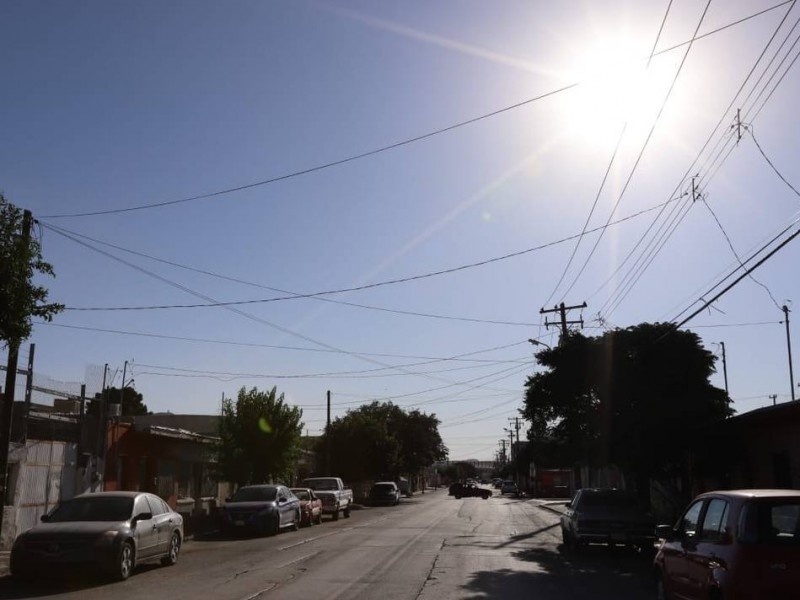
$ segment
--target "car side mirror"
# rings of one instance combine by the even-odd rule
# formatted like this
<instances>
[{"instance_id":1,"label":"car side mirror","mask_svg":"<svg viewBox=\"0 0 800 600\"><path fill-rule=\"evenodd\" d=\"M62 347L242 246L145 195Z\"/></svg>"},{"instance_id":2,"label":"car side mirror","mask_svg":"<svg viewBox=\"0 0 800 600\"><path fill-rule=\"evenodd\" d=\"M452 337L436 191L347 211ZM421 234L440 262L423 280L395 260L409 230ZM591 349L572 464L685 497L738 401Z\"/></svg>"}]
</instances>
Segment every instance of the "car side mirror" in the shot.
<instances>
[{"instance_id":1,"label":"car side mirror","mask_svg":"<svg viewBox=\"0 0 800 600\"><path fill-rule=\"evenodd\" d=\"M151 512L143 512L134 516L131 523L135 524L143 520L149 520L153 518L153 516Z\"/></svg>"},{"instance_id":2,"label":"car side mirror","mask_svg":"<svg viewBox=\"0 0 800 600\"><path fill-rule=\"evenodd\" d=\"M571 502L567 502L565 505L566 508L572 508L572 504Z\"/></svg>"},{"instance_id":3,"label":"car side mirror","mask_svg":"<svg viewBox=\"0 0 800 600\"><path fill-rule=\"evenodd\" d=\"M225 503L231 502L231 497L229 496L225 498Z\"/></svg>"},{"instance_id":4,"label":"car side mirror","mask_svg":"<svg viewBox=\"0 0 800 600\"><path fill-rule=\"evenodd\" d=\"M283 504L288 500L285 498L279 498L278 501L279 504Z\"/></svg>"},{"instance_id":5,"label":"car side mirror","mask_svg":"<svg viewBox=\"0 0 800 600\"><path fill-rule=\"evenodd\" d=\"M46 523L50 521L50 517L49 514L44 514L40 516L40 521Z\"/></svg>"},{"instance_id":6,"label":"car side mirror","mask_svg":"<svg viewBox=\"0 0 800 600\"><path fill-rule=\"evenodd\" d=\"M678 537L678 532L670 525L657 525L655 532L657 538L665 540L669 542L673 541Z\"/></svg>"}]
</instances>

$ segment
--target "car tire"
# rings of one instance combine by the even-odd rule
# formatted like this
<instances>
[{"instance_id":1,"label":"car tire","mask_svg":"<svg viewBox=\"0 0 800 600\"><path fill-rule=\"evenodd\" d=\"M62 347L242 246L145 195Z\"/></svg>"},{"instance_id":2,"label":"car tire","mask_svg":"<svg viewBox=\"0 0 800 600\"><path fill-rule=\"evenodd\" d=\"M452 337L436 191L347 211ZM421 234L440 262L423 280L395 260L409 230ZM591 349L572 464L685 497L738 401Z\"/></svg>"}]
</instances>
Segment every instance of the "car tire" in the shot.
<instances>
[{"instance_id":1,"label":"car tire","mask_svg":"<svg viewBox=\"0 0 800 600\"><path fill-rule=\"evenodd\" d=\"M177 563L179 555L181 543L179 534L177 532L173 532L170 541L167 555L161 559L161 564L164 566L172 566Z\"/></svg>"},{"instance_id":2,"label":"car tire","mask_svg":"<svg viewBox=\"0 0 800 600\"><path fill-rule=\"evenodd\" d=\"M267 524L267 536L274 536L278 534L280 529L280 517L276 516L275 518L270 520Z\"/></svg>"},{"instance_id":3,"label":"car tire","mask_svg":"<svg viewBox=\"0 0 800 600\"><path fill-rule=\"evenodd\" d=\"M117 559L112 574L113 578L119 581L126 580L131 574L135 565L135 551L131 541L126 541L121 544L117 555Z\"/></svg>"},{"instance_id":4,"label":"car tire","mask_svg":"<svg viewBox=\"0 0 800 600\"><path fill-rule=\"evenodd\" d=\"M460 495L455 495L455 499L461 499L462 496Z\"/></svg>"},{"instance_id":5,"label":"car tire","mask_svg":"<svg viewBox=\"0 0 800 600\"><path fill-rule=\"evenodd\" d=\"M35 577L35 571L31 566L26 564L22 564L22 560L18 558L12 553L10 564L10 570L13 579L22 582L29 582Z\"/></svg>"},{"instance_id":6,"label":"car tire","mask_svg":"<svg viewBox=\"0 0 800 600\"><path fill-rule=\"evenodd\" d=\"M300 526L301 522L301 514L299 510L297 510L294 515L294 519L291 526L294 531L299 531Z\"/></svg>"},{"instance_id":7,"label":"car tire","mask_svg":"<svg viewBox=\"0 0 800 600\"><path fill-rule=\"evenodd\" d=\"M316 519L316 523L317 525L321 525L322 523L322 512L320 511L317 516Z\"/></svg>"},{"instance_id":8,"label":"car tire","mask_svg":"<svg viewBox=\"0 0 800 600\"><path fill-rule=\"evenodd\" d=\"M345 508L343 512L345 518L350 518L350 505L348 504Z\"/></svg>"},{"instance_id":9,"label":"car tire","mask_svg":"<svg viewBox=\"0 0 800 600\"><path fill-rule=\"evenodd\" d=\"M339 509L337 508L332 515L333 522L334 521L338 521L339 519Z\"/></svg>"}]
</instances>

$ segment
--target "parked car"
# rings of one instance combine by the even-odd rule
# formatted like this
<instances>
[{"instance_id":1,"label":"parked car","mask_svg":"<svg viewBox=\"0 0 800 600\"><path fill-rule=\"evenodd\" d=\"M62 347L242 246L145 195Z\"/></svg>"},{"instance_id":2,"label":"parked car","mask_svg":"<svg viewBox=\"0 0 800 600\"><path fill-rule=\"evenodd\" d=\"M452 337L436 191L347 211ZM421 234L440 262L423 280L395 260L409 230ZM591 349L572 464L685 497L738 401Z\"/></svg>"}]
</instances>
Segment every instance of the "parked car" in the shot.
<instances>
[{"instance_id":1,"label":"parked car","mask_svg":"<svg viewBox=\"0 0 800 600\"><path fill-rule=\"evenodd\" d=\"M652 551L654 547L655 537L655 527L653 518L642 506L634 495L623 490L598 488L585 488L578 491L572 501L566 504L566 512L561 518L561 527L563 544L574 551L589 543L620 544Z\"/></svg>"},{"instance_id":2,"label":"parked car","mask_svg":"<svg viewBox=\"0 0 800 600\"><path fill-rule=\"evenodd\" d=\"M373 506L382 505L389 505L394 506L400 504L401 493L399 488L394 482L388 481L374 483L370 490L368 498L369 504Z\"/></svg>"},{"instance_id":3,"label":"parked car","mask_svg":"<svg viewBox=\"0 0 800 600\"><path fill-rule=\"evenodd\" d=\"M314 491L309 488L289 488L300 501L301 515L301 525L309 526L322 523L322 501L316 495Z\"/></svg>"},{"instance_id":4,"label":"parked car","mask_svg":"<svg viewBox=\"0 0 800 600\"><path fill-rule=\"evenodd\" d=\"M491 490L472 484L465 484L454 494L455 498L459 499L463 497L480 497L487 500L492 494Z\"/></svg>"},{"instance_id":5,"label":"parked car","mask_svg":"<svg viewBox=\"0 0 800 600\"><path fill-rule=\"evenodd\" d=\"M10 567L13 577L28 579L56 567L95 566L119 580L127 579L138 564L159 558L163 565L173 565L177 562L184 534L182 517L157 496L148 493L130 492L101 492L81 495L65 501L41 518L42 523L19 535L14 542L10 559Z\"/></svg>"},{"instance_id":6,"label":"parked car","mask_svg":"<svg viewBox=\"0 0 800 600\"><path fill-rule=\"evenodd\" d=\"M332 516L333 520L338 520L340 513L346 518L350 517L351 506L354 500L352 489L345 486L341 478L337 477L317 477L305 479L301 482L303 486L312 489L321 500L323 505L323 514L328 514Z\"/></svg>"},{"instance_id":7,"label":"parked car","mask_svg":"<svg viewBox=\"0 0 800 600\"><path fill-rule=\"evenodd\" d=\"M502 483L500 488L501 494L518 494L519 490L516 483L512 480L504 480Z\"/></svg>"},{"instance_id":8,"label":"parked car","mask_svg":"<svg viewBox=\"0 0 800 600\"><path fill-rule=\"evenodd\" d=\"M281 485L252 485L239 488L232 497L226 499L223 511L225 528L230 533L248 532L271 535L277 534L281 528L289 527L296 530L300 526L301 516L300 500L286 487Z\"/></svg>"},{"instance_id":9,"label":"parked car","mask_svg":"<svg viewBox=\"0 0 800 600\"><path fill-rule=\"evenodd\" d=\"M663 539L654 561L659 597L688 600L715 598L727 600L763 599L782 600L800 597L800 493L796 490L736 490L705 493L697 497L688 507L674 526L658 525L657 535Z\"/></svg>"}]
</instances>

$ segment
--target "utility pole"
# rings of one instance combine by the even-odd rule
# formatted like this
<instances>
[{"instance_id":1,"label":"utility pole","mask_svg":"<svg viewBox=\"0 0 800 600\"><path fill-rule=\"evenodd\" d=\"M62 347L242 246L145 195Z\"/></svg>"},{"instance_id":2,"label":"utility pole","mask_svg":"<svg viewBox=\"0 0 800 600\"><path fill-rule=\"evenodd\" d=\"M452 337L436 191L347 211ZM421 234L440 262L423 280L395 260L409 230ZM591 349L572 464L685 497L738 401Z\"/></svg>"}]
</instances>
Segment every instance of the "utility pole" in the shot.
<instances>
[{"instance_id":1,"label":"utility pole","mask_svg":"<svg viewBox=\"0 0 800 600\"><path fill-rule=\"evenodd\" d=\"M768 398L772 399L773 403L773 406L777 405L776 404L777 394L772 394L768 396L770 397Z\"/></svg>"},{"instance_id":2,"label":"utility pole","mask_svg":"<svg viewBox=\"0 0 800 600\"><path fill-rule=\"evenodd\" d=\"M566 314L569 310L586 308L587 306L586 302L584 302L580 305L566 306L563 302L551 309L540 309L540 314L553 313L560 313L560 320L561 334L560 343L564 341L568 334L568 325L575 324L579 324L583 328L584 323L582 317L578 320L567 320ZM545 320L545 325L548 330L550 324L556 326L560 325L554 321L549 323L546 317Z\"/></svg>"},{"instance_id":3,"label":"utility pole","mask_svg":"<svg viewBox=\"0 0 800 600\"><path fill-rule=\"evenodd\" d=\"M515 466L515 471L517 478L518 484L520 480L520 467L519 460L520 444L519 431L520 429L519 416L512 418L507 419L511 422L514 422L515 426L516 438L516 448L517 460Z\"/></svg>"},{"instance_id":4,"label":"utility pole","mask_svg":"<svg viewBox=\"0 0 800 600\"><path fill-rule=\"evenodd\" d=\"M735 126L737 130L737 144L738 146L738 142L741 140L742 134L742 124L741 120L740 109L737 108L736 122Z\"/></svg>"},{"instance_id":5,"label":"utility pole","mask_svg":"<svg viewBox=\"0 0 800 600\"><path fill-rule=\"evenodd\" d=\"M0 531L2 527L7 485L8 465L8 454L11 435L12 418L18 361L19 349L21 340L6 340L8 345L7 365L4 400L0 412ZM22 230L19 242L25 249L29 245L32 222L32 213L26 209L23 214Z\"/></svg>"},{"instance_id":6,"label":"utility pole","mask_svg":"<svg viewBox=\"0 0 800 600\"><path fill-rule=\"evenodd\" d=\"M728 385L727 365L725 344L724 342L720 342L722 354L723 370L726 395L730 397Z\"/></svg>"},{"instance_id":7,"label":"utility pole","mask_svg":"<svg viewBox=\"0 0 800 600\"><path fill-rule=\"evenodd\" d=\"M505 465L507 461L506 446L506 440L501 438L500 442L502 450L501 451L501 464Z\"/></svg>"},{"instance_id":8,"label":"utility pole","mask_svg":"<svg viewBox=\"0 0 800 600\"><path fill-rule=\"evenodd\" d=\"M786 305L782 305L782 309L785 315L785 321L787 341L790 380L791 396L791 400L795 401L795 395L792 360L791 341L790 335L789 316L790 311Z\"/></svg>"},{"instance_id":9,"label":"utility pole","mask_svg":"<svg viewBox=\"0 0 800 600\"><path fill-rule=\"evenodd\" d=\"M331 393L329 389L327 392L327 412L326 435L326 475L331 477L331 441L330 436L331 414Z\"/></svg>"}]
</instances>

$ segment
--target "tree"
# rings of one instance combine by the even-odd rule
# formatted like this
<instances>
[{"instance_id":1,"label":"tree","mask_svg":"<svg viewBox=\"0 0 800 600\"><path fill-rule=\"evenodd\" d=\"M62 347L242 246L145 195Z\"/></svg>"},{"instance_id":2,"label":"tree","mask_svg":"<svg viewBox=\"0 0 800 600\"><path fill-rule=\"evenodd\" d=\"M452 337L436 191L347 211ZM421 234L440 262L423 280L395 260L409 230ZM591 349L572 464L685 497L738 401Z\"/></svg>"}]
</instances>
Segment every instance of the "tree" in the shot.
<instances>
[{"instance_id":1,"label":"tree","mask_svg":"<svg viewBox=\"0 0 800 600\"><path fill-rule=\"evenodd\" d=\"M715 355L704 348L697 334L675 329L672 324L646 324L613 330L594 338L572 333L557 347L537 352L537 361L547 369L530 377L526 384L524 416L532 423L529 437L536 453L561 462L560 467L578 461L599 464L616 464L642 483L650 476L684 473L687 456L701 449L704 441L703 430L731 415L730 401L724 391L710 384L709 378L715 371Z\"/></svg>"},{"instance_id":2,"label":"tree","mask_svg":"<svg viewBox=\"0 0 800 600\"><path fill-rule=\"evenodd\" d=\"M263 392L254 387L249 391L243 388L238 392L237 400L224 399L219 425L218 468L220 478L240 485L264 483L290 479L295 462L299 453L302 428L302 409L286 405L283 394L278 395L275 386L268 392Z\"/></svg>"},{"instance_id":3,"label":"tree","mask_svg":"<svg viewBox=\"0 0 800 600\"><path fill-rule=\"evenodd\" d=\"M31 335L32 327L32 318L36 317L49 321L65 307L61 304L47 302L48 290L43 286L33 284L35 274L54 276L52 265L44 261L41 252L41 244L35 237L25 234L25 228L30 228L30 221L24 225L26 217L21 210L10 203L0 193L0 306L4 307L0 313L0 339L6 346L18 346ZM31 218L29 212L27 218Z\"/></svg>"},{"instance_id":4,"label":"tree","mask_svg":"<svg viewBox=\"0 0 800 600\"><path fill-rule=\"evenodd\" d=\"M403 473L414 473L446 457L447 451L438 432L438 419L433 415L426 415L416 410L409 413L391 403L380 403L376 401L350 411L343 417L335 419L317 445L317 455L324 458L329 438L332 450L331 467L336 474L348 480L358 480L384 478L396 479Z\"/></svg>"},{"instance_id":5,"label":"tree","mask_svg":"<svg viewBox=\"0 0 800 600\"><path fill-rule=\"evenodd\" d=\"M93 415L97 413L100 401L107 405L112 404L121 404L121 416L134 416L151 414L148 410L146 405L143 401L143 395L131 387L127 386L121 390L114 387L108 388L102 393L96 393L94 398L97 402L90 403L90 407L88 413Z\"/></svg>"},{"instance_id":6,"label":"tree","mask_svg":"<svg viewBox=\"0 0 800 600\"><path fill-rule=\"evenodd\" d=\"M22 211L10 203L0 193L0 341L8 350L8 356L3 403L0 412L0 530L2 530L8 467L8 449L10 438L11 420L20 343L31 335L32 327L32 317L38 317L48 321L56 314L64 309L63 305L56 303L47 303L48 292L46 288L32 283L35 274L54 276L53 267L42 259L40 242L31 235L33 217L29 211Z\"/></svg>"}]
</instances>

